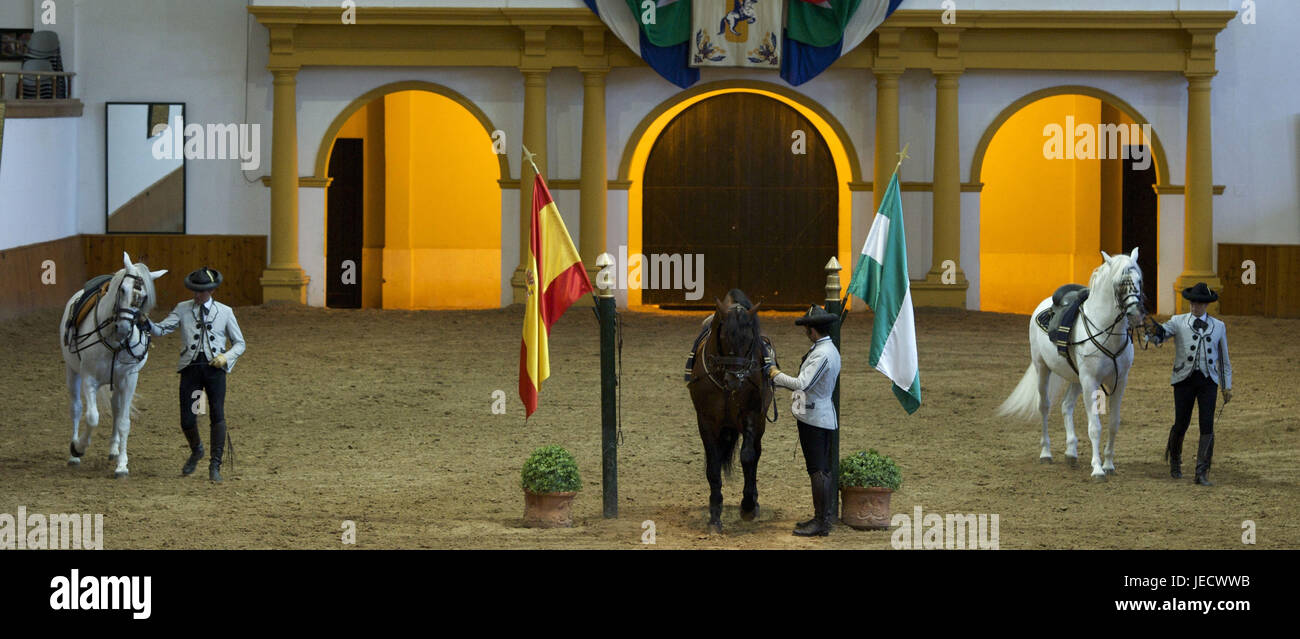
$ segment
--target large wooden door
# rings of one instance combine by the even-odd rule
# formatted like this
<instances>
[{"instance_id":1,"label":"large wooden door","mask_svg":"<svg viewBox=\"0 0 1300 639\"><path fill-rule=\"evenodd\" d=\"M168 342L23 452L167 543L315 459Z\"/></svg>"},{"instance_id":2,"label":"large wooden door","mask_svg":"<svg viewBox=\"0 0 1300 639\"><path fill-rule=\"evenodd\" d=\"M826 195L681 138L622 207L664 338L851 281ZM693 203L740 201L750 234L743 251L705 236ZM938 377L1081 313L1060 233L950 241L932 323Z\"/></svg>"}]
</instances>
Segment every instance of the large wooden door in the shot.
<instances>
[{"instance_id":1,"label":"large wooden door","mask_svg":"<svg viewBox=\"0 0 1300 639\"><path fill-rule=\"evenodd\" d=\"M1139 248L1139 264L1143 273L1143 292L1147 299L1147 312L1155 312L1158 289L1158 206L1157 196L1153 188L1156 183L1156 172L1153 164L1142 170L1135 169L1133 159L1124 159L1123 164L1123 200L1121 233L1123 250L1130 252L1135 247ZM1128 158L1135 157L1141 147L1132 145ZM1148 147L1145 152L1150 155L1153 151Z\"/></svg>"},{"instance_id":2,"label":"large wooden door","mask_svg":"<svg viewBox=\"0 0 1300 639\"><path fill-rule=\"evenodd\" d=\"M329 163L329 176L333 178L327 192L326 287L326 306L333 308L362 308L362 252L364 229L364 140L357 138L338 138L334 143Z\"/></svg>"},{"instance_id":3,"label":"large wooden door","mask_svg":"<svg viewBox=\"0 0 1300 639\"><path fill-rule=\"evenodd\" d=\"M649 154L644 176L643 197L643 254L704 254L704 298L689 302L683 290L643 290L642 302L678 308L711 306L735 286L766 307L803 308L824 298L824 264L837 251L838 197L835 168L828 146L812 123L783 102L752 93L728 93L701 101L682 112L664 129ZM648 287L648 263L643 269L643 286Z\"/></svg>"}]
</instances>

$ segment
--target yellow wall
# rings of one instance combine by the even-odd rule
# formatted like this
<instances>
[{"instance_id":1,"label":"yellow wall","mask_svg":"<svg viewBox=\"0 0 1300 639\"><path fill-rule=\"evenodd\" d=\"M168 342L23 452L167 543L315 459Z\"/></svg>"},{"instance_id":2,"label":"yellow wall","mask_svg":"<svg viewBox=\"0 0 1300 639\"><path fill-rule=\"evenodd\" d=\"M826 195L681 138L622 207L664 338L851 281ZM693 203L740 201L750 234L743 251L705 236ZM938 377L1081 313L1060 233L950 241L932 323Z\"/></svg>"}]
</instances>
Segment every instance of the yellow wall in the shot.
<instances>
[{"instance_id":1,"label":"yellow wall","mask_svg":"<svg viewBox=\"0 0 1300 639\"><path fill-rule=\"evenodd\" d=\"M386 221L383 255L383 303L385 308L429 309L434 308L495 308L500 305L501 237L501 197L498 182L499 165L488 134L473 115L450 99L429 92L407 91L384 96L386 137L385 156L387 175L385 194Z\"/></svg>"},{"instance_id":2,"label":"yellow wall","mask_svg":"<svg viewBox=\"0 0 1300 639\"><path fill-rule=\"evenodd\" d=\"M981 195L981 310L1027 313L1062 284L1073 282L1086 284L1091 271L1099 264L1101 187L1100 160L1049 159L1044 156L1045 126L1054 123L1064 128L1067 116L1073 116L1076 124L1098 125L1101 114L1101 101L1087 96L1067 95L1046 98L1029 104L1004 123L991 142L985 155L981 176L985 185Z\"/></svg>"}]
</instances>

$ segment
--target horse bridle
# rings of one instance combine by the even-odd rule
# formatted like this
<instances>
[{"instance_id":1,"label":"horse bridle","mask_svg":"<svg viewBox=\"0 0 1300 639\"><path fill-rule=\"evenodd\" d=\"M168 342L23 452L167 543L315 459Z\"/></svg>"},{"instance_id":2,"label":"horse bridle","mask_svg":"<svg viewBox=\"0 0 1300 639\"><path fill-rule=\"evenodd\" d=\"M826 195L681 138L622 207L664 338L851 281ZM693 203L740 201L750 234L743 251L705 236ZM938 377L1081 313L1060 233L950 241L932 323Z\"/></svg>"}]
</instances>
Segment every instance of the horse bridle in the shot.
<instances>
[{"instance_id":1,"label":"horse bridle","mask_svg":"<svg viewBox=\"0 0 1300 639\"><path fill-rule=\"evenodd\" d=\"M758 363L754 356L759 339L755 338L751 343L747 353L743 355L706 354L704 359L706 376L720 389L733 393L737 393L747 380L751 378ZM721 349L720 331L713 337ZM717 369L723 373L723 378L720 382L714 373Z\"/></svg>"},{"instance_id":2,"label":"horse bridle","mask_svg":"<svg viewBox=\"0 0 1300 639\"><path fill-rule=\"evenodd\" d=\"M132 330L115 345L103 336L103 330L119 321L128 320L132 328L136 329L140 314L148 301L148 290L143 278L127 270L123 278L123 284L127 279L132 281L129 305L123 305L120 285L114 291L114 308L111 316L101 321L99 317L100 301L96 301L94 307L95 328L86 334L77 334L74 327L73 339L69 340L70 350L80 358L80 352L98 344L103 344L113 355L110 371L110 389L115 387L112 371L115 367L118 355L124 351L136 362L142 361L147 355L151 339L151 332L143 330ZM139 340L131 342L132 335L139 333ZM87 341L92 337L97 338L93 341Z\"/></svg>"},{"instance_id":3,"label":"horse bridle","mask_svg":"<svg viewBox=\"0 0 1300 639\"><path fill-rule=\"evenodd\" d=\"M1102 353L1112 360L1116 378L1112 390L1118 383L1118 357L1133 340L1132 335L1134 327L1128 327L1124 332L1125 342L1114 352L1107 348L1104 343L1096 338L1103 335L1105 339L1118 335L1111 331L1128 315L1129 309L1135 305L1142 310L1144 327L1150 319L1145 312L1145 295L1135 283L1127 268L1125 274L1112 286L1118 309L1118 313L1109 325L1104 329L1094 332L1098 328L1087 315L1086 309L1081 308L1080 313L1084 320L1087 337L1076 342L1069 342L1068 346L1076 346L1085 342L1090 342ZM1112 391L1107 391L1104 384L1098 384L1105 395L1109 396ZM1077 373L1077 368L1072 360L1068 360Z\"/></svg>"}]
</instances>

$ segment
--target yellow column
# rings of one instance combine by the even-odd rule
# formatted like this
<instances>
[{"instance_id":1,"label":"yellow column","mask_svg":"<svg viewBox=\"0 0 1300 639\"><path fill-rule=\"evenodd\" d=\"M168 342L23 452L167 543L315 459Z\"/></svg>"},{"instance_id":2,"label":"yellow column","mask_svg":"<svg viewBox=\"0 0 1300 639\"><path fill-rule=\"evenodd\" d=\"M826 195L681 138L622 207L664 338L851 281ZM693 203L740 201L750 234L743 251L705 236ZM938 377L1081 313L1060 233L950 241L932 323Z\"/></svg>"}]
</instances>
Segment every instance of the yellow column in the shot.
<instances>
[{"instance_id":1,"label":"yellow column","mask_svg":"<svg viewBox=\"0 0 1300 639\"><path fill-rule=\"evenodd\" d=\"M932 265L924 281L912 284L914 304L918 306L943 306L964 308L968 283L960 263L961 195L959 144L959 104L958 95L960 72L950 71L936 71L936 107L934 157Z\"/></svg>"},{"instance_id":2,"label":"yellow column","mask_svg":"<svg viewBox=\"0 0 1300 639\"><path fill-rule=\"evenodd\" d=\"M535 154L534 161L546 178L547 136L547 121L546 112L548 68L523 68L525 87L523 133L523 145ZM521 160L520 179L520 209L519 264L511 279L513 294L513 303L526 303L526 288L524 276L530 238L530 228L532 208L532 185L535 175L527 160Z\"/></svg>"},{"instance_id":3,"label":"yellow column","mask_svg":"<svg viewBox=\"0 0 1300 639\"><path fill-rule=\"evenodd\" d=\"M1184 270L1175 283L1175 299L1178 312L1186 312L1189 308L1188 302L1181 297L1181 289L1203 281L1213 290L1221 290L1222 284L1213 268L1213 200L1211 96L1211 80L1214 73L1187 74L1189 98L1187 128L1184 237Z\"/></svg>"},{"instance_id":4,"label":"yellow column","mask_svg":"<svg viewBox=\"0 0 1300 639\"><path fill-rule=\"evenodd\" d=\"M596 265L596 260L605 250L607 188L605 82L608 67L581 68L584 78L584 96L580 186L580 252L593 283L599 269Z\"/></svg>"},{"instance_id":5,"label":"yellow column","mask_svg":"<svg viewBox=\"0 0 1300 639\"><path fill-rule=\"evenodd\" d=\"M263 290L263 303L281 301L305 303L308 278L299 264L298 251L298 170L296 112L296 79L297 67L279 67L271 69L274 79L273 130L271 176L271 213L270 262L260 280Z\"/></svg>"},{"instance_id":6,"label":"yellow column","mask_svg":"<svg viewBox=\"0 0 1300 639\"><path fill-rule=\"evenodd\" d=\"M901 72L897 71L875 71L877 90L875 139L873 202L873 212L879 209L884 193L898 160L899 145L898 82Z\"/></svg>"}]
</instances>

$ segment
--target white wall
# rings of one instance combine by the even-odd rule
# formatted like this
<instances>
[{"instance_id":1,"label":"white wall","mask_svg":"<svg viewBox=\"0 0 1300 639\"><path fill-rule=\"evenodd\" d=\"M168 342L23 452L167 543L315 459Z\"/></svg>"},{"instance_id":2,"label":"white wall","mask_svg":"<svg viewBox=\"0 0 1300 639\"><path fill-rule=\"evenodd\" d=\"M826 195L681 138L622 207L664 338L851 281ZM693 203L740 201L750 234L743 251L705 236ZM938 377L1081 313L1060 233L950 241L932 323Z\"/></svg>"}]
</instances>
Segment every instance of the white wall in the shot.
<instances>
[{"instance_id":1,"label":"white wall","mask_svg":"<svg viewBox=\"0 0 1300 639\"><path fill-rule=\"evenodd\" d=\"M242 0L114 0L110 2L86 1L58 3L60 24L75 7L77 88L86 109L79 125L78 154L81 160L77 182L77 213L79 233L103 233L105 228L104 103L110 101L185 102L186 124L262 123L262 167L244 175L237 160L188 160L186 231L192 234L269 234L269 190L256 179L270 172L269 102L251 102L245 115L245 91L256 100L260 88L270 84L266 66L266 29L253 25ZM252 37L246 50L244 43L251 33ZM246 84L246 64L251 71Z\"/></svg>"},{"instance_id":2,"label":"white wall","mask_svg":"<svg viewBox=\"0 0 1300 639\"><path fill-rule=\"evenodd\" d=\"M3 155L0 159L0 249L48 241L76 234L75 205L76 192L68 185L68 177L77 171L76 141L78 121L74 118L53 118L49 119L7 119L4 123Z\"/></svg>"}]
</instances>

